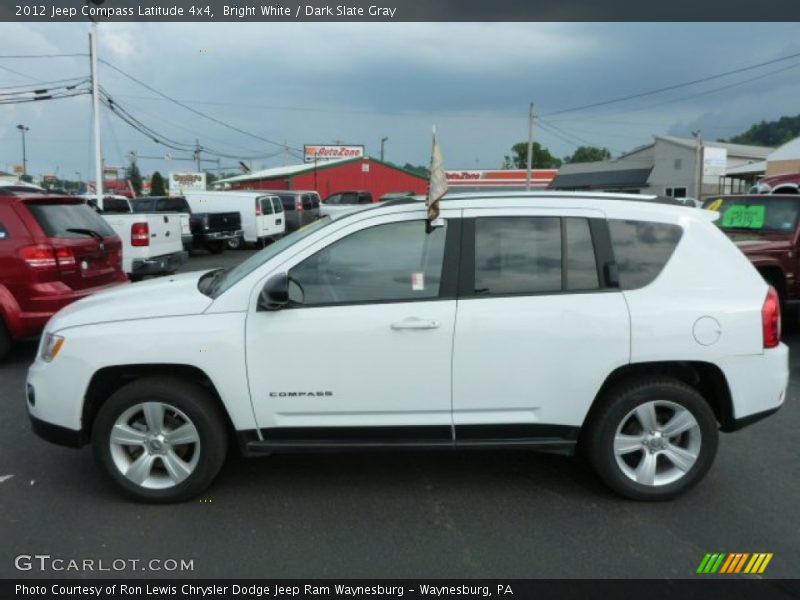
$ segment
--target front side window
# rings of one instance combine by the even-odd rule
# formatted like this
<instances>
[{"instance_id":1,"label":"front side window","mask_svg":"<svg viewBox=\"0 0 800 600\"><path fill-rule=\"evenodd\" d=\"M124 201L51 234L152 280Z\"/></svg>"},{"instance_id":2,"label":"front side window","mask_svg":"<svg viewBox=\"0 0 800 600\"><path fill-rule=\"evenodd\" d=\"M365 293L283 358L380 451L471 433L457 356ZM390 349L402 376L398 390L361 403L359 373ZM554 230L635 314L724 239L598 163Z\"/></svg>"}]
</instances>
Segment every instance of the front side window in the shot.
<instances>
[{"instance_id":1,"label":"front side window","mask_svg":"<svg viewBox=\"0 0 800 600\"><path fill-rule=\"evenodd\" d=\"M600 288L593 242L588 218L532 217L490 217L477 219L475 227L475 293L483 295L503 295L553 293L564 291L594 290Z\"/></svg>"},{"instance_id":2,"label":"front side window","mask_svg":"<svg viewBox=\"0 0 800 600\"><path fill-rule=\"evenodd\" d=\"M1 221L0 223L0 240L5 240L9 238L8 231Z\"/></svg>"},{"instance_id":3,"label":"front side window","mask_svg":"<svg viewBox=\"0 0 800 600\"><path fill-rule=\"evenodd\" d=\"M291 301L298 305L328 305L332 304L414 300L436 298L439 292L447 227L436 228L431 234L426 234L424 221L406 221L375 226L359 231L339 240L300 263L289 271Z\"/></svg>"},{"instance_id":4,"label":"front side window","mask_svg":"<svg viewBox=\"0 0 800 600\"><path fill-rule=\"evenodd\" d=\"M682 235L681 226L671 224L628 220L608 220L609 228L614 255L618 270L621 289L626 290L638 289L651 283L661 272L672 255Z\"/></svg>"},{"instance_id":5,"label":"front side window","mask_svg":"<svg viewBox=\"0 0 800 600\"><path fill-rule=\"evenodd\" d=\"M337 194L333 195L326 199L325 204L337 205L341 203L341 195Z\"/></svg>"}]
</instances>

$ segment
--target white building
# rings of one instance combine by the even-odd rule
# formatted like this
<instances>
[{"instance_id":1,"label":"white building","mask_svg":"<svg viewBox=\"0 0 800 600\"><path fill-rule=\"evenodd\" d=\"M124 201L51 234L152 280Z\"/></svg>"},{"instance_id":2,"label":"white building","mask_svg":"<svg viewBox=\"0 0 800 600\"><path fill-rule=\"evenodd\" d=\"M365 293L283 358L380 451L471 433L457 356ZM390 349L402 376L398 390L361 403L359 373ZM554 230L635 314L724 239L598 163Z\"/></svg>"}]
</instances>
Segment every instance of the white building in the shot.
<instances>
[{"instance_id":1,"label":"white building","mask_svg":"<svg viewBox=\"0 0 800 600\"><path fill-rule=\"evenodd\" d=\"M562 166L552 185L555 189L578 189L653 194L666 196L703 198L703 196L731 190L720 189L722 178L729 169L745 166L756 161L763 161L775 149L764 147L706 141L668 136L654 136L654 142L636 149L612 160L589 163L573 163ZM701 164L703 173L701 186L698 190Z\"/></svg>"}]
</instances>

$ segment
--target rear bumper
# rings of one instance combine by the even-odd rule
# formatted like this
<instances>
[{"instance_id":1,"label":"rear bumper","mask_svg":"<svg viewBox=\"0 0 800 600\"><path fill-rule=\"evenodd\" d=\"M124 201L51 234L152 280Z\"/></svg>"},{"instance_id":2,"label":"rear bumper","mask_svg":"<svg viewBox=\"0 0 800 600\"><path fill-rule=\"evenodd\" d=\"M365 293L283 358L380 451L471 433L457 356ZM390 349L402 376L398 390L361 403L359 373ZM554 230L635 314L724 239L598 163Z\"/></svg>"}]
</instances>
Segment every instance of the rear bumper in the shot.
<instances>
[{"instance_id":1,"label":"rear bumper","mask_svg":"<svg viewBox=\"0 0 800 600\"><path fill-rule=\"evenodd\" d=\"M727 357L717 363L723 372L729 387L732 401L732 414L728 423L723 423L723 431L734 431L764 418L777 411L784 403L790 376L788 347L782 343L777 347L764 350L763 354L757 355Z\"/></svg>"},{"instance_id":2,"label":"rear bumper","mask_svg":"<svg viewBox=\"0 0 800 600\"><path fill-rule=\"evenodd\" d=\"M214 241L223 241L240 237L244 235L244 231L240 229L241 230L221 231L197 233L193 236L195 241L203 242Z\"/></svg>"},{"instance_id":3,"label":"rear bumper","mask_svg":"<svg viewBox=\"0 0 800 600\"><path fill-rule=\"evenodd\" d=\"M132 275L144 275L165 273L174 271L187 262L188 258L188 254L185 250L180 252L147 259L137 259L132 262Z\"/></svg>"}]
</instances>

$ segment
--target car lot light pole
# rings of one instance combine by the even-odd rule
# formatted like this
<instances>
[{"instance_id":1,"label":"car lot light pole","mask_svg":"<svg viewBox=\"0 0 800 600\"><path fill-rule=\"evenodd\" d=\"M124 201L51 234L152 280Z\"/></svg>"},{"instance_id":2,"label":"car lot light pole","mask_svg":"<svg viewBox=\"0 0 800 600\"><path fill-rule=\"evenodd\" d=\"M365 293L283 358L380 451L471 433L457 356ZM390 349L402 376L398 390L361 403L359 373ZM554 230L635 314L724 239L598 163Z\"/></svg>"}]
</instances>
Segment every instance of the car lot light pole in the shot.
<instances>
[{"instance_id":1,"label":"car lot light pole","mask_svg":"<svg viewBox=\"0 0 800 600\"><path fill-rule=\"evenodd\" d=\"M382 163L384 160L384 149L385 143L390 138L386 137L382 137L381 139L380 154L380 159Z\"/></svg>"},{"instance_id":2,"label":"car lot light pole","mask_svg":"<svg viewBox=\"0 0 800 600\"><path fill-rule=\"evenodd\" d=\"M22 139L22 149L23 171L23 175L27 176L27 168L26 145L26 141L25 134L30 128L18 123L17 128L21 131Z\"/></svg>"}]
</instances>

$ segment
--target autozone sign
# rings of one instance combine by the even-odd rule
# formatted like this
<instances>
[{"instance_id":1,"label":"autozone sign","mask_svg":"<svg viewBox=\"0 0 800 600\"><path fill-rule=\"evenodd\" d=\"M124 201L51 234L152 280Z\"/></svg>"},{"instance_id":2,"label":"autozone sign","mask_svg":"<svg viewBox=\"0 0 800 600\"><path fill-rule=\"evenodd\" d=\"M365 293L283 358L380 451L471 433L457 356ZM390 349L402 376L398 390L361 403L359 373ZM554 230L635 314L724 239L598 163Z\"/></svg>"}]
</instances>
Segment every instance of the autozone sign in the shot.
<instances>
[{"instance_id":1,"label":"autozone sign","mask_svg":"<svg viewBox=\"0 0 800 600\"><path fill-rule=\"evenodd\" d=\"M169 186L170 192L185 190L197 190L206 191L206 173L182 172L173 172L169 174Z\"/></svg>"},{"instance_id":2,"label":"autozone sign","mask_svg":"<svg viewBox=\"0 0 800 600\"><path fill-rule=\"evenodd\" d=\"M318 162L350 158L364 157L364 145L304 145L304 158L305 162Z\"/></svg>"}]
</instances>

